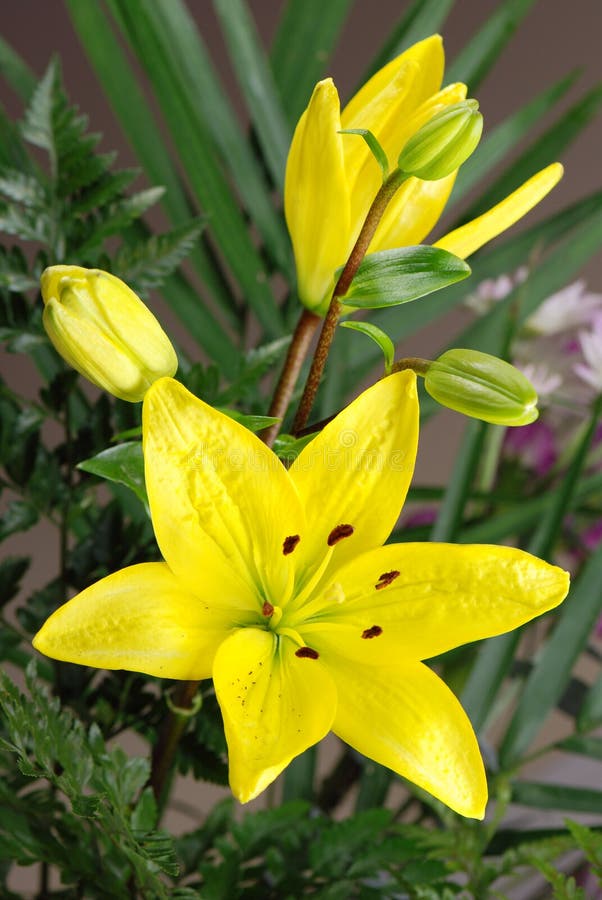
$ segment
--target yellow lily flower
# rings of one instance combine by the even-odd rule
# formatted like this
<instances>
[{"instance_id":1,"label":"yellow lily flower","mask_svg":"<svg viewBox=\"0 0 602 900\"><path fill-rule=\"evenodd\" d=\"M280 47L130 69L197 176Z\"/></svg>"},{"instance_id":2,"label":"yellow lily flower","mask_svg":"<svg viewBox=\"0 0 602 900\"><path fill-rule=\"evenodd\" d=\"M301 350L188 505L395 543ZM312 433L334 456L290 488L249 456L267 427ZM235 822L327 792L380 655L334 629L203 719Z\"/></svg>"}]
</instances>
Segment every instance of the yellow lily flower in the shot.
<instances>
[{"instance_id":1,"label":"yellow lily flower","mask_svg":"<svg viewBox=\"0 0 602 900\"><path fill-rule=\"evenodd\" d=\"M438 112L465 99L467 86L458 82L441 89L444 66L442 38L436 34L416 44L379 70L340 112L339 96L331 78L318 83L295 131L288 157L285 184L285 213L295 255L299 297L308 309L324 315L334 284L334 272L346 262L382 181L381 169L361 137L339 133L343 129L368 129L376 136L385 151L391 168L397 167L397 157L409 138ZM437 181L424 181L412 176L401 186L388 206L369 248L369 252L420 244L439 220L453 187L457 171ZM562 176L563 168L557 163L542 170L495 208L435 244L464 258L518 220L543 199Z\"/></svg>"},{"instance_id":2,"label":"yellow lily flower","mask_svg":"<svg viewBox=\"0 0 602 900\"><path fill-rule=\"evenodd\" d=\"M466 817L483 817L487 796L485 773L472 727L453 693L422 661L463 643L503 633L558 605L567 593L569 577L563 571L515 548L422 543L381 546L396 522L412 476L418 437L418 406L415 374L405 370L376 383L325 427L288 470L254 434L201 401L172 379L160 379L149 390L144 400L143 427L147 490L155 533L165 562L136 564L100 580L55 611L34 639L35 648L53 658L109 669L126 669L174 679L212 678L225 723L232 791L244 803L267 787L293 758L333 731L359 751L414 782Z\"/></svg>"}]
</instances>

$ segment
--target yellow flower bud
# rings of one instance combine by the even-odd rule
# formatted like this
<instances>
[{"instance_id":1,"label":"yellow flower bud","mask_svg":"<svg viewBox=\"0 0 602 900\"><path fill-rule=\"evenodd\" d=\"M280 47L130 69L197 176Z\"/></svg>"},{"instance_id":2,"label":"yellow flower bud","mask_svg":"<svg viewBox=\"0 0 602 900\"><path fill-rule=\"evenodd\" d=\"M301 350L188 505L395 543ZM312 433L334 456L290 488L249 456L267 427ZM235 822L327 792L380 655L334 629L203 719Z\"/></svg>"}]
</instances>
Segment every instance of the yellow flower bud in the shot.
<instances>
[{"instance_id":1,"label":"yellow flower bud","mask_svg":"<svg viewBox=\"0 0 602 900\"><path fill-rule=\"evenodd\" d=\"M478 111L478 102L474 100L466 100L442 110L435 115L413 135L405 145L398 159L398 165L402 172L428 181L436 181L446 177L456 170L472 154L479 142L483 127L483 117Z\"/></svg>"},{"instance_id":2,"label":"yellow flower bud","mask_svg":"<svg viewBox=\"0 0 602 900\"><path fill-rule=\"evenodd\" d=\"M41 276L41 290L44 303L43 323L50 340L64 360L94 384L121 399L134 402L142 400L150 385L159 377L175 375L178 364L174 349L155 317L135 293L119 278L101 270L57 264L46 269Z\"/></svg>"},{"instance_id":3,"label":"yellow flower bud","mask_svg":"<svg viewBox=\"0 0 602 900\"><path fill-rule=\"evenodd\" d=\"M425 377L425 389L440 404L469 416L494 424L516 426L528 424L538 418L537 394L533 386L523 373L510 364L494 356L469 349L454 349L446 352L435 361L429 364Z\"/></svg>"}]
</instances>

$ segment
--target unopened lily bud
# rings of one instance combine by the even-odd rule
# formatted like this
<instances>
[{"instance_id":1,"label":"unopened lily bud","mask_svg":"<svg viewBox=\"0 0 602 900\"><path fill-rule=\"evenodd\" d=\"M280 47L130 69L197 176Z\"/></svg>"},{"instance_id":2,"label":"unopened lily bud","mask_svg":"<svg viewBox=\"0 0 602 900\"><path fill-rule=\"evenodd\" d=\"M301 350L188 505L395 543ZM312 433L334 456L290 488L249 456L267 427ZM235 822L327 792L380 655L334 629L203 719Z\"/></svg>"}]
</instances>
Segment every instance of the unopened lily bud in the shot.
<instances>
[{"instance_id":1,"label":"unopened lily bud","mask_svg":"<svg viewBox=\"0 0 602 900\"><path fill-rule=\"evenodd\" d=\"M440 404L469 416L494 424L518 426L533 422L538 416L536 391L525 375L512 365L494 356L469 349L454 349L446 352L435 361L431 362L425 375L425 389Z\"/></svg>"},{"instance_id":2,"label":"unopened lily bud","mask_svg":"<svg viewBox=\"0 0 602 900\"><path fill-rule=\"evenodd\" d=\"M473 153L479 143L483 126L483 118L478 109L478 101L469 99L450 106L435 115L410 138L403 148L398 159L399 169L406 174L428 181L439 180L451 174Z\"/></svg>"},{"instance_id":3,"label":"unopened lily bud","mask_svg":"<svg viewBox=\"0 0 602 900\"><path fill-rule=\"evenodd\" d=\"M155 317L136 294L119 278L101 270L62 265L46 268L41 277L41 290L44 303L43 323L50 340L66 362L96 385L121 399L134 402L142 400L150 385L161 376L174 376L178 365L175 350Z\"/></svg>"}]
</instances>

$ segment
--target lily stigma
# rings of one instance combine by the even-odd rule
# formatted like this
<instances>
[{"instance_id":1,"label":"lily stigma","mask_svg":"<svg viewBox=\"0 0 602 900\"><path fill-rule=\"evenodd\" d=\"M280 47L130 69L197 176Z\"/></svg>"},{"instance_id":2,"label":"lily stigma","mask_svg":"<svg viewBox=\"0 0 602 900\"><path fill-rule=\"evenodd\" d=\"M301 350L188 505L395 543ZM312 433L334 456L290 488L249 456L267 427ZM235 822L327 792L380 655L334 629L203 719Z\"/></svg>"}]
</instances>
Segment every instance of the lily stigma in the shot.
<instances>
[{"instance_id":1,"label":"lily stigma","mask_svg":"<svg viewBox=\"0 0 602 900\"><path fill-rule=\"evenodd\" d=\"M170 377L157 380L146 394L143 411L143 444L149 505L157 541L165 561L133 565L100 580L63 605L48 619L33 642L48 657L100 668L130 670L173 679L212 679L224 720L232 792L246 803L266 788L295 757L332 731L360 752L422 787L464 816L482 818L487 800L486 778L474 731L454 694L424 661L461 644L506 632L559 604L568 591L568 574L524 552L510 547L404 543L382 546L396 523L412 477L418 440L418 405L415 373L406 370L385 378L359 396L306 446L289 470L252 432L198 399Z\"/></svg>"}]
</instances>

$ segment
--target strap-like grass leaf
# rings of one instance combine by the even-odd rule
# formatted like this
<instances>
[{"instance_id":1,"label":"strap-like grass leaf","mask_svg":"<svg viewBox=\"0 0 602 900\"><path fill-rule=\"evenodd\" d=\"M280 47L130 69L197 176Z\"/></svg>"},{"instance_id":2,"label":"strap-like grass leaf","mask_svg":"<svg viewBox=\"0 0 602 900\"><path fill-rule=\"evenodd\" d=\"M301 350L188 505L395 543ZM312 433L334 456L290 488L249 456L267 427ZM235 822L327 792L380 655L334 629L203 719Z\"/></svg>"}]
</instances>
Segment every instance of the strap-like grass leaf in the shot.
<instances>
[{"instance_id":1,"label":"strap-like grass leaf","mask_svg":"<svg viewBox=\"0 0 602 900\"><path fill-rule=\"evenodd\" d=\"M33 72L28 65L21 57L5 40L0 37L0 74L7 82L11 87L24 101L28 101L36 85L37 80Z\"/></svg>"},{"instance_id":2,"label":"strap-like grass leaf","mask_svg":"<svg viewBox=\"0 0 602 900\"><path fill-rule=\"evenodd\" d=\"M266 55L263 49L253 20L247 6L240 0L213 0L213 4L220 21L225 39L230 51L230 57L238 77L238 81L246 101L268 169L276 186L282 190L291 132L283 112Z\"/></svg>"},{"instance_id":3,"label":"strap-like grass leaf","mask_svg":"<svg viewBox=\"0 0 602 900\"><path fill-rule=\"evenodd\" d=\"M274 78L289 125L294 126L308 102L315 83L321 78L327 67L330 55L354 0L304 0L288 0L284 8L273 43L271 53L271 66Z\"/></svg>"},{"instance_id":4,"label":"strap-like grass leaf","mask_svg":"<svg viewBox=\"0 0 602 900\"><path fill-rule=\"evenodd\" d=\"M587 731L594 727L602 724L602 675L600 675L588 692L578 716L577 723L579 731Z\"/></svg>"},{"instance_id":5,"label":"strap-like grass leaf","mask_svg":"<svg viewBox=\"0 0 602 900\"><path fill-rule=\"evenodd\" d=\"M562 79L550 88L541 93L530 102L514 113L486 135L470 158L469 162L461 167L453 189L452 202L455 203L465 195L517 146L520 142L554 106L573 84L579 72L575 71Z\"/></svg>"},{"instance_id":6,"label":"strap-like grass leaf","mask_svg":"<svg viewBox=\"0 0 602 900\"><path fill-rule=\"evenodd\" d=\"M512 797L513 802L522 805L542 809L548 809L599 814L602 813L602 791L593 789L548 783L518 781L513 784Z\"/></svg>"},{"instance_id":7,"label":"strap-like grass leaf","mask_svg":"<svg viewBox=\"0 0 602 900\"><path fill-rule=\"evenodd\" d=\"M455 537L462 520L463 512L472 488L486 432L486 424L479 421L471 421L467 423L462 442L454 463L454 468L442 501L437 518L431 533L430 540L435 541L452 541Z\"/></svg>"},{"instance_id":8,"label":"strap-like grass leaf","mask_svg":"<svg viewBox=\"0 0 602 900\"><path fill-rule=\"evenodd\" d=\"M513 35L523 18L527 15L536 0L504 0L482 27L471 39L447 70L446 79L449 83L459 81L467 83L473 95Z\"/></svg>"},{"instance_id":9,"label":"strap-like grass leaf","mask_svg":"<svg viewBox=\"0 0 602 900\"><path fill-rule=\"evenodd\" d=\"M267 280L263 262L252 241L239 206L217 160L213 141L200 111L196 91L192 92L180 58L180 51L165 31L156 27L152 14L155 5L144 0L110 0L110 7L148 74L177 151L196 197L209 219L208 229L221 250L247 301L267 333L274 335L280 330L281 318Z\"/></svg>"},{"instance_id":10,"label":"strap-like grass leaf","mask_svg":"<svg viewBox=\"0 0 602 900\"><path fill-rule=\"evenodd\" d=\"M574 664L587 642L597 619L602 611L602 593L599 588L602 581L602 547L591 556L570 595L561 608L558 624L547 642L527 680L517 708L500 749L501 764L505 767L514 766L527 749L548 715L560 698L569 680Z\"/></svg>"},{"instance_id":11,"label":"strap-like grass leaf","mask_svg":"<svg viewBox=\"0 0 602 900\"><path fill-rule=\"evenodd\" d=\"M339 326L365 334L375 342L381 349L384 357L385 372L389 374L393 365L395 352L395 347L389 336L379 328L372 323L360 321L342 321Z\"/></svg>"},{"instance_id":12,"label":"strap-like grass leaf","mask_svg":"<svg viewBox=\"0 0 602 900\"><path fill-rule=\"evenodd\" d=\"M454 0L414 0L395 25L388 29L388 37L362 78L362 84L385 64L413 44L428 37L441 29L454 3Z\"/></svg>"},{"instance_id":13,"label":"strap-like grass leaf","mask_svg":"<svg viewBox=\"0 0 602 900\"><path fill-rule=\"evenodd\" d=\"M427 295L464 279L471 273L470 267L462 260L445 250L428 246L415 246L383 251L367 255L362 262L344 299L345 306L373 309L400 305Z\"/></svg>"},{"instance_id":14,"label":"strap-like grass leaf","mask_svg":"<svg viewBox=\"0 0 602 900\"><path fill-rule=\"evenodd\" d=\"M565 113L533 143L528 147L469 209L462 215L462 221L469 220L479 215L499 202L537 172L558 159L570 144L598 113L602 100L602 85L598 85L591 90Z\"/></svg>"}]
</instances>

